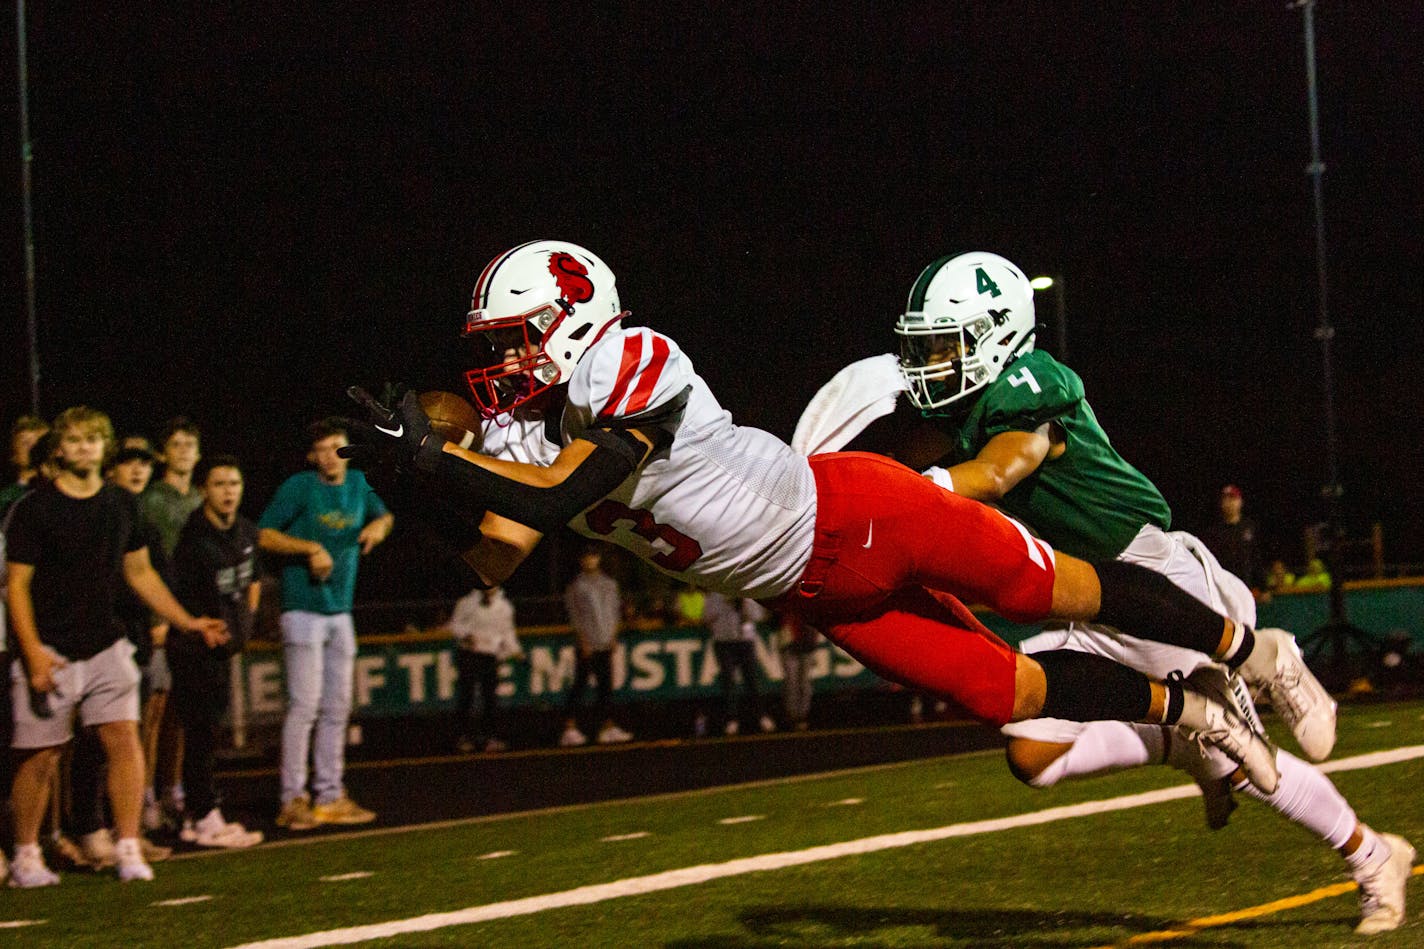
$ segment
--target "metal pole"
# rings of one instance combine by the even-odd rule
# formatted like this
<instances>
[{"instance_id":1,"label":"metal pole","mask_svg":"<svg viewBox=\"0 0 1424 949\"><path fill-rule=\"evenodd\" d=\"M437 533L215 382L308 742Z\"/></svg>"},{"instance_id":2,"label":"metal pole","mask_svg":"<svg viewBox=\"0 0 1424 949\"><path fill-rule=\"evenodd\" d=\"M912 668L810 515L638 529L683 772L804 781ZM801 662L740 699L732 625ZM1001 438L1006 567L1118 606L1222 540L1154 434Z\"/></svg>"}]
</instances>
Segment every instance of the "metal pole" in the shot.
<instances>
[{"instance_id":1,"label":"metal pole","mask_svg":"<svg viewBox=\"0 0 1424 949\"><path fill-rule=\"evenodd\" d=\"M1332 579L1329 598L1330 615L1325 625L1315 632L1310 655L1317 655L1329 645L1334 672L1341 675L1349 663L1349 641L1354 640L1366 652L1371 646L1367 633L1349 624L1344 595L1340 556L1344 538L1344 529L1340 522L1340 498L1343 491L1339 476L1337 431L1334 389L1332 347L1335 331L1330 319L1328 305L1327 250L1324 225L1323 176L1326 166L1321 158L1314 21L1315 0L1297 0L1295 6L1302 10L1306 67L1311 160L1305 171L1312 180L1316 253L1318 316L1314 337L1320 342L1322 353L1322 407L1325 429L1325 455L1328 482L1323 487L1328 544L1323 554Z\"/></svg>"},{"instance_id":2,"label":"metal pole","mask_svg":"<svg viewBox=\"0 0 1424 949\"><path fill-rule=\"evenodd\" d=\"M17 51L24 242L25 290L26 314L29 356L31 412L40 415L40 370L36 308L36 294L31 173L32 151L29 126L26 19L24 0L16 0L17 40Z\"/></svg>"},{"instance_id":3,"label":"metal pole","mask_svg":"<svg viewBox=\"0 0 1424 949\"><path fill-rule=\"evenodd\" d=\"M1331 323L1328 308L1327 254L1323 210L1323 175L1326 166L1321 158L1318 107L1314 20L1315 0L1299 0L1297 6L1303 11L1311 160L1305 171L1312 178L1315 229L1318 311L1318 321L1314 336L1320 342L1322 350L1322 379L1323 411L1326 430L1326 446L1327 482L1323 491L1330 523L1335 524L1341 488L1338 470L1338 450L1334 393L1332 347L1335 331Z\"/></svg>"}]
</instances>

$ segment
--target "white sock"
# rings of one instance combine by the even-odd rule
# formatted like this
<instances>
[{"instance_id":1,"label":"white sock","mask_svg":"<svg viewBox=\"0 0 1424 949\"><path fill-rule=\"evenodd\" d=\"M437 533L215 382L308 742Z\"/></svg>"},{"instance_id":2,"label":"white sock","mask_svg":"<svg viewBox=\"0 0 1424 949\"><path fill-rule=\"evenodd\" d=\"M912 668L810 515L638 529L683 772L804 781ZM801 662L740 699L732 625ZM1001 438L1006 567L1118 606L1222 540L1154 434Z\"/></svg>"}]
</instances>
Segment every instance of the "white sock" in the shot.
<instances>
[{"instance_id":1,"label":"white sock","mask_svg":"<svg viewBox=\"0 0 1424 949\"><path fill-rule=\"evenodd\" d=\"M133 837L119 839L114 846L118 860L126 862L133 860L142 860L142 855L139 840Z\"/></svg>"},{"instance_id":2,"label":"white sock","mask_svg":"<svg viewBox=\"0 0 1424 949\"><path fill-rule=\"evenodd\" d=\"M1071 747L1030 782L1031 786L1041 788L1049 787L1064 779L1162 762L1164 745L1161 726L1111 721L1087 722Z\"/></svg>"},{"instance_id":3,"label":"white sock","mask_svg":"<svg viewBox=\"0 0 1424 949\"><path fill-rule=\"evenodd\" d=\"M1350 867L1356 872L1372 868L1388 860L1392 853L1391 848L1367 825L1360 823L1359 828L1362 834L1362 842L1354 853L1343 855Z\"/></svg>"},{"instance_id":4,"label":"white sock","mask_svg":"<svg viewBox=\"0 0 1424 949\"><path fill-rule=\"evenodd\" d=\"M42 859L42 852L39 843L31 844L17 844L15 848L14 855L15 860L19 861L26 858L37 859Z\"/></svg>"},{"instance_id":5,"label":"white sock","mask_svg":"<svg viewBox=\"0 0 1424 949\"><path fill-rule=\"evenodd\" d=\"M1272 795L1265 795L1248 782L1236 785L1235 789L1267 804L1288 819L1310 830L1336 850L1343 846L1359 823L1349 803L1321 770L1281 749L1276 759L1281 781ZM1368 849L1363 843L1357 854ZM1366 840L1374 836L1372 831L1366 834Z\"/></svg>"}]
</instances>

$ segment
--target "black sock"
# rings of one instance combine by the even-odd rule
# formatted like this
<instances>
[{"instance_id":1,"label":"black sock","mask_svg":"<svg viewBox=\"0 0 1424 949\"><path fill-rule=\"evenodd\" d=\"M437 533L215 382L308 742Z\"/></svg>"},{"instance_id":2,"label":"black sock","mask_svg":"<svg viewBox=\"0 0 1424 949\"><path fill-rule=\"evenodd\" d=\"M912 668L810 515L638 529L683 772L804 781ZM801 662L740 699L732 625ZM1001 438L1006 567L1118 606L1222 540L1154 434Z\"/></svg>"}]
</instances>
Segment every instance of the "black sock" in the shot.
<instances>
[{"instance_id":1,"label":"black sock","mask_svg":"<svg viewBox=\"0 0 1424 949\"><path fill-rule=\"evenodd\" d=\"M1162 724L1166 726L1173 726L1177 724L1183 712L1185 699L1181 675L1175 673L1164 682L1167 695Z\"/></svg>"},{"instance_id":2,"label":"black sock","mask_svg":"<svg viewBox=\"0 0 1424 949\"><path fill-rule=\"evenodd\" d=\"M1052 650L1033 654L1032 658L1045 670L1047 692L1040 716L1075 721L1113 720L1138 721L1145 719L1151 707L1151 681L1144 674L1104 657L1072 650Z\"/></svg>"},{"instance_id":3,"label":"black sock","mask_svg":"<svg viewBox=\"0 0 1424 949\"><path fill-rule=\"evenodd\" d=\"M1101 584L1101 606L1093 622L1110 626L1128 635L1178 646L1215 656L1221 641L1226 620L1162 575L1135 564L1115 560L1093 563Z\"/></svg>"},{"instance_id":4,"label":"black sock","mask_svg":"<svg viewBox=\"0 0 1424 949\"><path fill-rule=\"evenodd\" d=\"M1254 649L1255 643L1254 631L1248 626L1243 625L1239 627L1241 638L1235 649L1228 658L1221 659L1230 669L1235 670L1241 666Z\"/></svg>"}]
</instances>

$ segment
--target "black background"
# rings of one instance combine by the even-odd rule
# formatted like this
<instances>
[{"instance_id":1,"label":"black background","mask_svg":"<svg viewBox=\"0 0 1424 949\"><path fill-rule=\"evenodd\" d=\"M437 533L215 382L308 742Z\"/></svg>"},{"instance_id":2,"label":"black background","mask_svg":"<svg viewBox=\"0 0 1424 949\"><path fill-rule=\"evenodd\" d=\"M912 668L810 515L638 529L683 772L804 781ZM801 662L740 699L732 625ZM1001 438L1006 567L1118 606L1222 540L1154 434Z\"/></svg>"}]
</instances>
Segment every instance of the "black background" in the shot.
<instances>
[{"instance_id":1,"label":"black background","mask_svg":"<svg viewBox=\"0 0 1424 949\"><path fill-rule=\"evenodd\" d=\"M843 363L894 347L891 327L920 268L942 253L985 248L1064 279L1069 355L1116 446L1163 489L1182 528L1201 527L1223 482L1239 483L1273 553L1298 558L1300 527L1319 519L1326 469L1309 156L1302 15L1282 2L1171 4L946 3L719 6L715 14L652 6L442 3L331 5L303 12L290 4L78 5L29 2L28 40L43 411L84 401L108 410L121 431L155 432L164 418L185 412L202 425L206 452L233 450L249 463L248 511L255 514L301 459L301 426L318 415L344 411L344 386L393 382L461 391L465 347L458 337L473 280L489 257L521 241L552 236L585 244L611 264L633 318L675 337L738 420L788 437L804 402ZM1420 103L1424 15L1417 4L1323 2L1316 11L1327 225L1344 516L1353 529L1381 519L1390 561L1424 563L1420 366L1424 257ZM4 415L29 409L17 143L6 176ZM394 567L416 549L393 541L385 570L362 574L367 594L419 595L423 582ZM1054 349L1054 298L1040 294L1044 348ZM12 21L6 75L15 76ZM5 140L19 142L12 108Z\"/></svg>"}]
</instances>

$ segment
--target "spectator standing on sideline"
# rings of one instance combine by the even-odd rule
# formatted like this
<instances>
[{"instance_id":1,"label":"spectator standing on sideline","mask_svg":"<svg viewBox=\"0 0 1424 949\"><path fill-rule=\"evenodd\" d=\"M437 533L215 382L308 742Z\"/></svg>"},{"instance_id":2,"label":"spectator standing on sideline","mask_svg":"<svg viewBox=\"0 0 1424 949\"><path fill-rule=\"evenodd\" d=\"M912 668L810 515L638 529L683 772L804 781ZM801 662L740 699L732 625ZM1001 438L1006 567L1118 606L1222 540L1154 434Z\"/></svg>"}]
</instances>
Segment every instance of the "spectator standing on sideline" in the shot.
<instances>
[{"instance_id":1,"label":"spectator standing on sideline","mask_svg":"<svg viewBox=\"0 0 1424 949\"><path fill-rule=\"evenodd\" d=\"M1241 489L1234 484L1228 484L1221 489L1219 497L1220 519L1203 533L1201 538L1227 571L1242 579L1254 591L1263 590L1263 583L1259 560L1259 542L1257 526L1253 519L1243 516L1244 501Z\"/></svg>"},{"instance_id":2,"label":"spectator standing on sideline","mask_svg":"<svg viewBox=\"0 0 1424 949\"><path fill-rule=\"evenodd\" d=\"M0 491L0 515L27 490L39 467L39 459L32 459L32 448L41 436L49 430L49 424L40 417L32 415L21 415L12 425L10 435L10 461L16 472L16 480Z\"/></svg>"},{"instance_id":3,"label":"spectator standing on sideline","mask_svg":"<svg viewBox=\"0 0 1424 949\"><path fill-rule=\"evenodd\" d=\"M587 737L578 725L578 712L589 675L595 679L596 696L594 708L595 719L602 722L596 737L599 743L615 743L631 740L632 735L617 725L611 717L612 659L622 615L620 590L616 581L601 569L602 554L597 547L588 547L579 555L580 572L566 588L564 598L576 645L575 674L566 702L566 722L559 744L566 747L587 744Z\"/></svg>"},{"instance_id":4,"label":"spectator standing on sideline","mask_svg":"<svg viewBox=\"0 0 1424 949\"><path fill-rule=\"evenodd\" d=\"M1310 560L1302 573L1295 580L1292 589L1299 592L1321 592L1330 590L1332 583L1332 577L1323 559L1317 557Z\"/></svg>"},{"instance_id":5,"label":"spectator standing on sideline","mask_svg":"<svg viewBox=\"0 0 1424 949\"><path fill-rule=\"evenodd\" d=\"M1265 588L1268 593L1278 593L1292 590L1296 582L1296 576L1289 569L1283 559L1275 559L1266 573Z\"/></svg>"},{"instance_id":6,"label":"spectator standing on sideline","mask_svg":"<svg viewBox=\"0 0 1424 949\"><path fill-rule=\"evenodd\" d=\"M474 751L495 752L506 750L507 744L496 735L497 692L500 662L521 655L516 629L514 607L499 586L487 589L474 589L456 603L450 623L455 642L457 747L462 754Z\"/></svg>"},{"instance_id":7,"label":"spectator standing on sideline","mask_svg":"<svg viewBox=\"0 0 1424 949\"><path fill-rule=\"evenodd\" d=\"M737 735L740 730L740 696L734 680L740 678L743 692L751 697L747 705L763 733L775 730L775 722L763 709L758 681L756 657L757 623L769 618L767 610L752 599L732 598L711 590L705 596L703 619L710 632L715 656L719 667L719 678L723 699L724 735Z\"/></svg>"},{"instance_id":8,"label":"spectator standing on sideline","mask_svg":"<svg viewBox=\"0 0 1424 949\"><path fill-rule=\"evenodd\" d=\"M794 614L789 612L782 616L777 635L783 672L783 705L787 723L793 730L802 731L807 730L813 691L813 684L811 672L812 658L821 641L819 631Z\"/></svg>"},{"instance_id":9,"label":"spectator standing on sideline","mask_svg":"<svg viewBox=\"0 0 1424 949\"><path fill-rule=\"evenodd\" d=\"M94 728L79 728L75 734L69 763L68 826L64 829L78 840L80 860L93 869L103 869L113 865L116 859L112 836L108 830L101 791L106 774L103 747ZM131 590L125 587L117 591L115 611L128 639L135 645L133 660L142 671L147 667L152 654L151 621L153 615L148 606ZM131 436L126 438L108 467L105 480L136 498L147 488L154 470L155 456L148 447L126 447ZM162 556L156 532L140 515L136 528L144 545L150 549L150 559ZM170 848L157 846L141 835L140 842L145 859L151 863L165 859L171 854ZM153 765L145 759L145 774L151 777ZM146 796L151 794L151 787L145 787Z\"/></svg>"},{"instance_id":10,"label":"spectator standing on sideline","mask_svg":"<svg viewBox=\"0 0 1424 949\"><path fill-rule=\"evenodd\" d=\"M673 622L680 627L704 626L705 593L694 584L685 584L676 591L673 600Z\"/></svg>"},{"instance_id":11,"label":"spectator standing on sideline","mask_svg":"<svg viewBox=\"0 0 1424 949\"><path fill-rule=\"evenodd\" d=\"M0 505L0 654L1 668L9 670L18 653L8 632L6 617L7 609L5 591L8 582L6 544L6 536L13 511L13 502L35 486L35 475L44 480L52 479L57 470L52 460L57 450L57 439L50 431L46 422L31 415L16 421L13 431L29 430L26 420L31 419L41 426L40 433L33 438L18 439L18 434L12 443L13 459L20 469L34 466L30 477L16 482L7 489L14 488L12 500ZM13 716L10 701L0 702L0 748L10 748L13 734ZM13 780L14 760L9 753L0 753L0 788L9 788ZM8 875L9 867L4 855L0 852L0 880ZM22 451L18 441L23 441Z\"/></svg>"},{"instance_id":12,"label":"spectator standing on sideline","mask_svg":"<svg viewBox=\"0 0 1424 949\"><path fill-rule=\"evenodd\" d=\"M354 803L343 786L345 743L351 708L356 645L352 609L360 558L388 538L395 519L359 470L352 470L337 451L350 442L341 419L327 418L308 427L308 461L315 469L290 476L280 487L259 520L259 545L264 551L289 557L281 572L282 603L281 624L288 703L282 734L281 805L277 825L293 830L311 829L321 823L358 824L375 820L375 813ZM312 794L308 794L309 758Z\"/></svg>"},{"instance_id":13,"label":"spectator standing on sideline","mask_svg":"<svg viewBox=\"0 0 1424 949\"><path fill-rule=\"evenodd\" d=\"M53 426L59 437L59 468L53 481L43 484L17 504L8 537L7 595L13 634L24 663L24 674L12 673L13 746L23 754L12 787L16 844L11 885L30 887L56 884L59 878L45 866L37 839L62 746L72 738L72 715L97 728L109 762L109 791L117 832L116 855L120 880L150 880L153 874L142 854L138 837L144 763L137 733L139 672L132 659L134 649L115 613L115 593L124 581L154 610L173 625L218 643L228 636L223 621L191 616L174 598L152 566L137 529L132 497L102 480L101 466L114 441L108 416L80 405L60 414Z\"/></svg>"},{"instance_id":14,"label":"spectator standing on sideline","mask_svg":"<svg viewBox=\"0 0 1424 949\"><path fill-rule=\"evenodd\" d=\"M180 824L184 793L181 782L183 735L175 713L167 706L172 677L166 654L167 625L155 617L151 630L151 654L143 669L141 736L144 748L146 772L144 826L153 831L164 825L163 806L174 825ZM159 457L164 466L162 477L150 483L139 498L139 513L153 533L149 547L157 571L168 580L171 560L180 532L190 516L202 503L202 495L192 484L193 472L201 457L199 428L189 418L179 415L165 423L159 441Z\"/></svg>"},{"instance_id":15,"label":"spectator standing on sideline","mask_svg":"<svg viewBox=\"0 0 1424 949\"><path fill-rule=\"evenodd\" d=\"M263 834L226 820L220 808L213 775L215 752L221 719L228 706L231 686L231 659L250 639L261 591L256 574L257 526L238 512L245 485L239 460L229 455L216 455L202 465L195 479L204 501L183 527L173 558L172 579L174 596L190 611L223 618L231 637L217 646L185 633L169 639L168 656L173 679L172 701L186 739L182 773L187 809L180 833L181 839L204 847L245 848L261 842Z\"/></svg>"}]
</instances>

